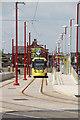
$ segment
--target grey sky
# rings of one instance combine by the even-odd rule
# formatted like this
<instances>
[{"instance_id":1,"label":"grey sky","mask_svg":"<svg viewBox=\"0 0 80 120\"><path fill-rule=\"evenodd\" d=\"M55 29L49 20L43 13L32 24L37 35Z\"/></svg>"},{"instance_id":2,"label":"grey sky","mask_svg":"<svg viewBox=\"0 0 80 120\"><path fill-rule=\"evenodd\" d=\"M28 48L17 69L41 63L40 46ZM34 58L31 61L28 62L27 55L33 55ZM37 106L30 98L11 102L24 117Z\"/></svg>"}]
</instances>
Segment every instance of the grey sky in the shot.
<instances>
[{"instance_id":1,"label":"grey sky","mask_svg":"<svg viewBox=\"0 0 80 120\"><path fill-rule=\"evenodd\" d=\"M38 5L36 14L35 19L40 21L33 22L33 24L28 22L27 25L27 32L31 31L31 43L35 37L36 38L39 44L47 45L47 47L50 51L54 50L56 46L56 42L59 36L63 31L64 33L64 28L61 27L64 25L68 25L69 27L69 20L70 18L74 18L76 19L76 7L77 3L69 2L51 2L53 3L45 2L39 2ZM2 38L3 42L2 47L3 47L5 52L11 52L11 39L12 37L15 38L15 22L11 21L4 21L2 24L2 33L3 31ZM29 20L34 18L34 15L37 3L35 3L29 2L25 4L27 5L19 5L18 8L19 8L18 11L19 14L18 19L20 19ZM8 3L2 3L2 15L3 19L15 20L15 3L10 3L6 2ZM19 37L18 45L23 45L23 22L19 22ZM76 31L75 27L73 27L72 45L72 51L75 51L76 47L76 39L75 35L76 35L75 31ZM68 48L69 40L69 29L68 27L67 36L67 51L69 51L69 46ZM76 20L72 23L75 24L76 22ZM1 16L0 18L1 20Z\"/></svg>"}]
</instances>

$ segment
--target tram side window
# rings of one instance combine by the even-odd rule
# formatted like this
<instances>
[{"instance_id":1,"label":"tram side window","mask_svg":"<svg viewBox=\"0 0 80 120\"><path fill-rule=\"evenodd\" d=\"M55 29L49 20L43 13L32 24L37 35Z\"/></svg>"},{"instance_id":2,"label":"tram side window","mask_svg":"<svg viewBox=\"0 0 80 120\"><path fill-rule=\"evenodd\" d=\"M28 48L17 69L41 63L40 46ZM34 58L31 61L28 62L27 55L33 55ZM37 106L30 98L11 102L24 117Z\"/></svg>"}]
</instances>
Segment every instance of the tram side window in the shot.
<instances>
[{"instance_id":1,"label":"tram side window","mask_svg":"<svg viewBox=\"0 0 80 120\"><path fill-rule=\"evenodd\" d=\"M34 62L32 62L32 68L34 68Z\"/></svg>"},{"instance_id":2,"label":"tram side window","mask_svg":"<svg viewBox=\"0 0 80 120\"><path fill-rule=\"evenodd\" d=\"M47 67L47 60L45 63L45 67Z\"/></svg>"}]
</instances>

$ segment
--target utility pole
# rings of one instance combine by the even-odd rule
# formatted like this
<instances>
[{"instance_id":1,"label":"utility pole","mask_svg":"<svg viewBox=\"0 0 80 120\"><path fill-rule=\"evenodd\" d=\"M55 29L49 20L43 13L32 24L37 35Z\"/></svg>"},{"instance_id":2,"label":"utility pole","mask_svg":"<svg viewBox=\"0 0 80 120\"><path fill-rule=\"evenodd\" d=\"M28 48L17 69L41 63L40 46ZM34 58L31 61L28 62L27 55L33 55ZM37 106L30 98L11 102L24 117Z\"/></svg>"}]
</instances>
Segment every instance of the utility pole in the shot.
<instances>
[{"instance_id":1,"label":"utility pole","mask_svg":"<svg viewBox=\"0 0 80 120\"><path fill-rule=\"evenodd\" d=\"M67 27L65 27L65 56L66 54L66 37Z\"/></svg>"},{"instance_id":2,"label":"utility pole","mask_svg":"<svg viewBox=\"0 0 80 120\"><path fill-rule=\"evenodd\" d=\"M61 36L62 42L62 55L63 53L63 32Z\"/></svg>"},{"instance_id":3,"label":"utility pole","mask_svg":"<svg viewBox=\"0 0 80 120\"><path fill-rule=\"evenodd\" d=\"M48 71L48 59L49 55L48 57L48 51L47 54L47 73Z\"/></svg>"},{"instance_id":4,"label":"utility pole","mask_svg":"<svg viewBox=\"0 0 80 120\"><path fill-rule=\"evenodd\" d=\"M44 45L44 57L46 60L46 45Z\"/></svg>"},{"instance_id":5,"label":"utility pole","mask_svg":"<svg viewBox=\"0 0 80 120\"><path fill-rule=\"evenodd\" d=\"M15 5L15 15L16 19L15 17L16 21L16 33L15 31L16 35L16 45L15 58L15 83L12 85L19 85L18 80L18 59L17 61L18 53L18 46L17 48L18 44L18 28L17 30L18 26L17 20L18 21L17 15L18 17L17 12L17 8L18 10L17 5L20 4L24 4L24 2L16 2Z\"/></svg>"},{"instance_id":6,"label":"utility pole","mask_svg":"<svg viewBox=\"0 0 80 120\"><path fill-rule=\"evenodd\" d=\"M69 58L70 62L69 67L69 75L71 72L71 46L72 34L72 20L73 20L75 19L70 19L70 51Z\"/></svg>"},{"instance_id":7,"label":"utility pole","mask_svg":"<svg viewBox=\"0 0 80 120\"><path fill-rule=\"evenodd\" d=\"M54 67L55 65L55 50L54 52Z\"/></svg>"},{"instance_id":8,"label":"utility pole","mask_svg":"<svg viewBox=\"0 0 80 120\"><path fill-rule=\"evenodd\" d=\"M62 26L65 28L65 34L64 32L65 36L65 56L66 54L66 37L67 29L67 25Z\"/></svg>"},{"instance_id":9,"label":"utility pole","mask_svg":"<svg viewBox=\"0 0 80 120\"><path fill-rule=\"evenodd\" d=\"M78 73L78 25L77 27L77 31L76 44L76 73ZM77 5L77 25L78 23L78 18L79 16L78 17L79 13L78 10L79 12L79 2Z\"/></svg>"},{"instance_id":10,"label":"utility pole","mask_svg":"<svg viewBox=\"0 0 80 120\"><path fill-rule=\"evenodd\" d=\"M12 72L14 72L14 39L12 37Z\"/></svg>"},{"instance_id":11,"label":"utility pole","mask_svg":"<svg viewBox=\"0 0 80 120\"><path fill-rule=\"evenodd\" d=\"M52 53L52 69L53 67L53 51Z\"/></svg>"},{"instance_id":12,"label":"utility pole","mask_svg":"<svg viewBox=\"0 0 80 120\"><path fill-rule=\"evenodd\" d=\"M16 52L18 52L17 48L18 42L17 43L18 39L18 32L17 27L18 29L17 18L17 2L15 3L15 7L16 11L15 9L16 15L16 45L15 58L15 81L14 85L19 85L18 80L18 72L17 74L18 70L18 63L17 59L18 53Z\"/></svg>"},{"instance_id":13,"label":"utility pole","mask_svg":"<svg viewBox=\"0 0 80 120\"><path fill-rule=\"evenodd\" d=\"M28 74L28 41L27 43L27 76Z\"/></svg>"},{"instance_id":14,"label":"utility pole","mask_svg":"<svg viewBox=\"0 0 80 120\"><path fill-rule=\"evenodd\" d=\"M57 67L57 59L55 57L56 65L56 69ZM57 53L57 48L56 46L55 53L56 55Z\"/></svg>"},{"instance_id":15,"label":"utility pole","mask_svg":"<svg viewBox=\"0 0 80 120\"><path fill-rule=\"evenodd\" d=\"M24 76L23 80L27 80L26 77L26 22L24 22Z\"/></svg>"},{"instance_id":16,"label":"utility pole","mask_svg":"<svg viewBox=\"0 0 80 120\"><path fill-rule=\"evenodd\" d=\"M29 31L29 76L27 77L31 77L30 74L30 39L31 39L30 35L31 35Z\"/></svg>"},{"instance_id":17,"label":"utility pole","mask_svg":"<svg viewBox=\"0 0 80 120\"><path fill-rule=\"evenodd\" d=\"M58 41L58 55L60 52L60 43ZM59 57L58 60L58 73L60 69L59 65L60 63Z\"/></svg>"}]
</instances>

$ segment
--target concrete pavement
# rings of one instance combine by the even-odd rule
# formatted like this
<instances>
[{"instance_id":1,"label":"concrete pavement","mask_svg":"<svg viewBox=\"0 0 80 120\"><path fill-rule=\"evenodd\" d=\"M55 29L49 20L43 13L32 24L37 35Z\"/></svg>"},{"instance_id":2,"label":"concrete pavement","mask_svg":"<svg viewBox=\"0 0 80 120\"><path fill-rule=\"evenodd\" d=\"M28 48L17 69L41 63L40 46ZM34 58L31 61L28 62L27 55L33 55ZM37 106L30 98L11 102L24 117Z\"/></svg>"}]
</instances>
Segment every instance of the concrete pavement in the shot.
<instances>
[{"instance_id":1,"label":"concrete pavement","mask_svg":"<svg viewBox=\"0 0 80 120\"><path fill-rule=\"evenodd\" d=\"M56 90L54 91L58 91L57 92L67 96L73 97L77 97L74 95L78 95L78 89L79 85L78 85L76 80L70 75L61 74L60 72L55 73L57 74L57 80L55 80L54 74L50 74L50 72L48 76L49 76L48 80L48 84L49 84L54 87L52 88Z\"/></svg>"},{"instance_id":2,"label":"concrete pavement","mask_svg":"<svg viewBox=\"0 0 80 120\"><path fill-rule=\"evenodd\" d=\"M40 78L38 78L34 80L30 85L31 80L32 82L33 77L29 78L27 76L28 80L23 80L23 76L21 76L19 77L19 81L20 85L18 86L13 86L13 83L9 84L8 83L10 81L6 81L6 85L7 84L9 85L3 87L2 92L2 99L1 101L0 99L0 104L2 100L2 104L3 109L1 109L7 113L6 111L8 111L8 116L9 114L13 116L13 115L26 116L26 117L29 116L47 118L55 117L61 118L66 117L71 118L78 117L78 111L77 113L78 107L77 100L75 99L70 98L65 96L58 93L53 89L53 85L49 84L52 83L52 76L50 73L49 77L50 81L46 87L45 84L46 79L44 79L44 82L42 91L41 93L42 79ZM44 90L45 92L47 89L47 93L49 93L49 95L44 94ZM22 94L22 90L25 90L24 94ZM27 85L28 87L29 88L25 89ZM5 82L4 80L4 84L5 86ZM54 91L51 91L52 90Z\"/></svg>"}]
</instances>

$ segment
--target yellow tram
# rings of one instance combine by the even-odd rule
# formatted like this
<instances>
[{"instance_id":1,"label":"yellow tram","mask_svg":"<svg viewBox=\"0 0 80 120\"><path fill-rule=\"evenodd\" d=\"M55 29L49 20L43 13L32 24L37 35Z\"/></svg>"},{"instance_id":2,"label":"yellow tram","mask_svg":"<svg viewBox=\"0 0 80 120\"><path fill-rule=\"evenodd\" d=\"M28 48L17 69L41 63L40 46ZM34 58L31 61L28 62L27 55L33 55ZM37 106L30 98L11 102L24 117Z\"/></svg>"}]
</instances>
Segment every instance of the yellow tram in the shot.
<instances>
[{"instance_id":1,"label":"yellow tram","mask_svg":"<svg viewBox=\"0 0 80 120\"><path fill-rule=\"evenodd\" d=\"M41 57L34 57L36 58L32 59L32 76L37 77L47 77L47 60L45 58Z\"/></svg>"}]
</instances>

